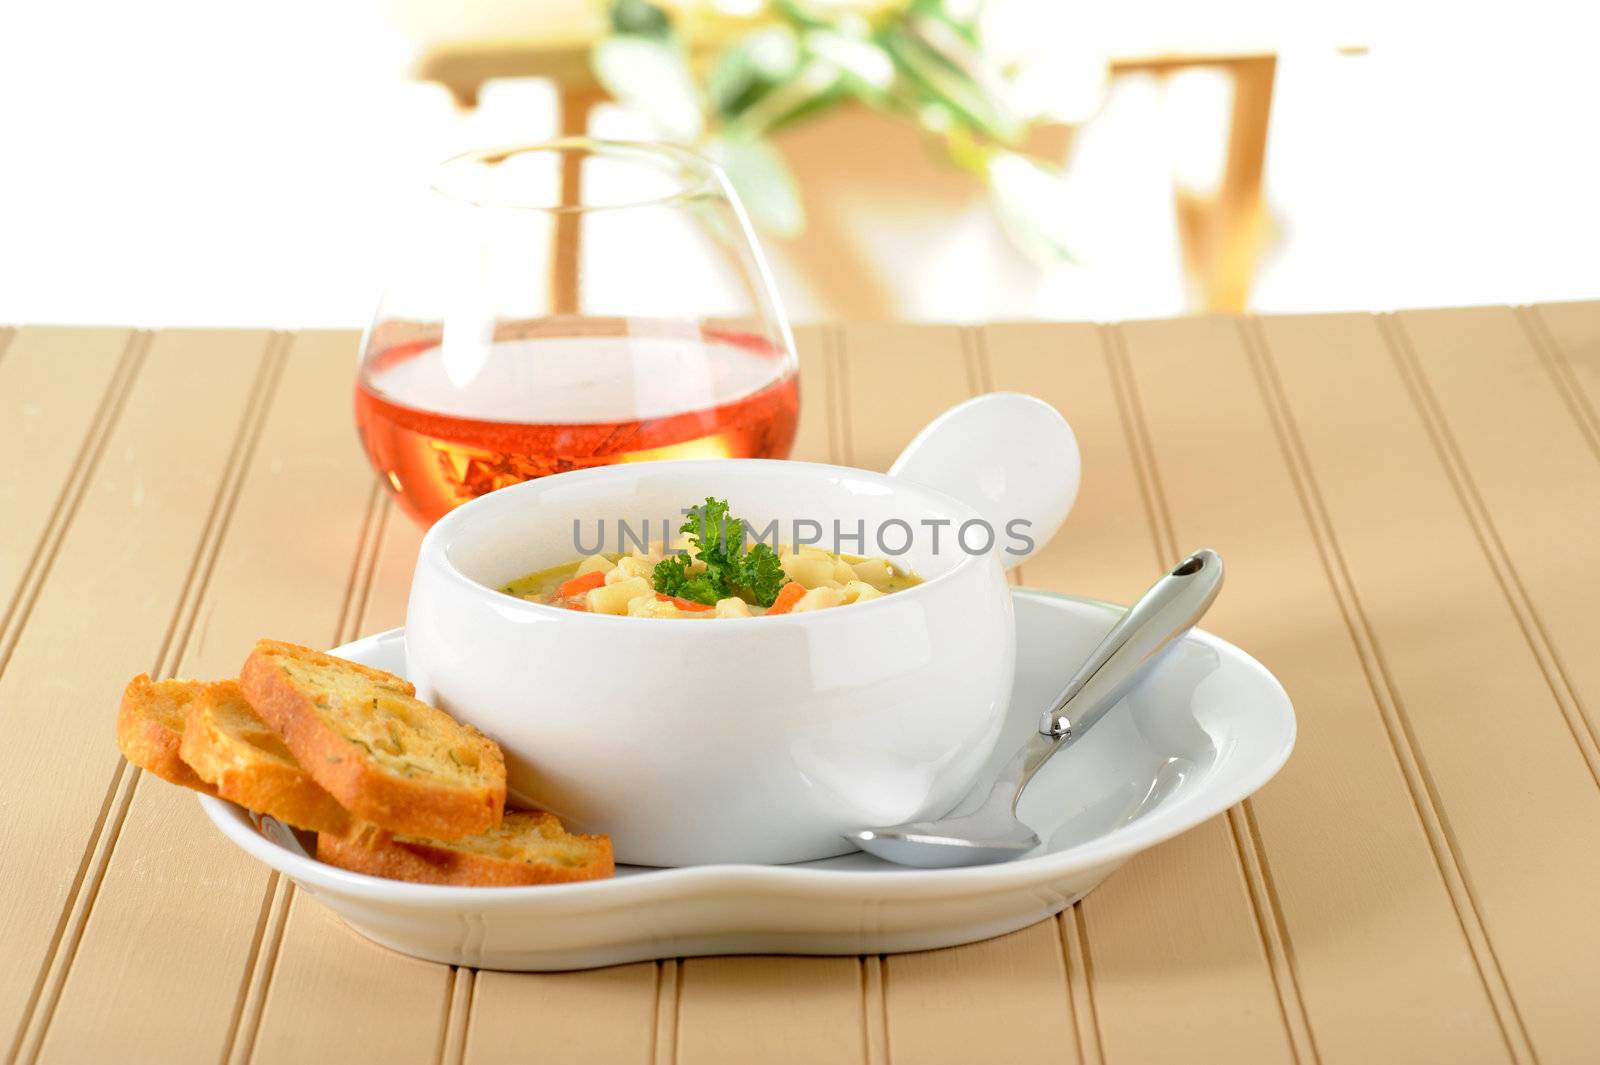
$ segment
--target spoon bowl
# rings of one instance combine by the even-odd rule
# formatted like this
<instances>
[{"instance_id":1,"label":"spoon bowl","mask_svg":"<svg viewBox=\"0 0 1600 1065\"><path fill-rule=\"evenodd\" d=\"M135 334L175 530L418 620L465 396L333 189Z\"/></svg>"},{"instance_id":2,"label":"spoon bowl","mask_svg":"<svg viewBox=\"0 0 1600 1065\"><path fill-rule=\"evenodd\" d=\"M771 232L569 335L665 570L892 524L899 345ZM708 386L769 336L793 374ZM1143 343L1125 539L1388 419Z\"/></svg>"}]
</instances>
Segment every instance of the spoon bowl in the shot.
<instances>
[{"instance_id":1,"label":"spoon bowl","mask_svg":"<svg viewBox=\"0 0 1600 1065\"><path fill-rule=\"evenodd\" d=\"M1012 860L1040 847L1041 841L1035 832L1008 813L1005 819L984 815L911 823L884 830L864 830L850 837L862 850L895 864L931 868L949 868Z\"/></svg>"}]
</instances>

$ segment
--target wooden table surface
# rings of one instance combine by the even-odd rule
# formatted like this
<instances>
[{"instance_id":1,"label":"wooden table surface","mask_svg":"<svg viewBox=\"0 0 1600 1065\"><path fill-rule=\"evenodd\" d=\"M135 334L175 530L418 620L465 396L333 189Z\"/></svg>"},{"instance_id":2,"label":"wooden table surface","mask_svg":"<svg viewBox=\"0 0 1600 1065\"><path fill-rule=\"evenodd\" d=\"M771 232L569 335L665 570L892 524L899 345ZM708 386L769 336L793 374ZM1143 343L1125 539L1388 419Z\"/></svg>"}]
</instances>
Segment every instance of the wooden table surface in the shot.
<instances>
[{"instance_id":1,"label":"wooden table surface","mask_svg":"<svg viewBox=\"0 0 1600 1065\"><path fill-rule=\"evenodd\" d=\"M931 414L979 390L1026 389L1058 405L1080 434L1087 476L1064 533L1021 573L1025 583L1127 602L1184 550L1208 544L1229 559L1229 582L1207 625L1257 656L1282 679L1298 709L1300 745L1281 774L1249 802L1138 858L1057 919L975 946L891 957L690 959L558 975L478 972L412 960L360 940L318 903L225 842L189 795L126 766L112 742L115 700L130 674L226 676L261 634L324 646L399 624L419 531L388 503L355 442L350 409L353 333L1 328L0 335L0 899L0 1046L20 1062L495 1062L774 1063L1595 1062L1600 1054L1600 303L1267 319L1201 318L1119 325L851 326L800 330L805 397L797 456L882 469Z\"/></svg>"}]
</instances>

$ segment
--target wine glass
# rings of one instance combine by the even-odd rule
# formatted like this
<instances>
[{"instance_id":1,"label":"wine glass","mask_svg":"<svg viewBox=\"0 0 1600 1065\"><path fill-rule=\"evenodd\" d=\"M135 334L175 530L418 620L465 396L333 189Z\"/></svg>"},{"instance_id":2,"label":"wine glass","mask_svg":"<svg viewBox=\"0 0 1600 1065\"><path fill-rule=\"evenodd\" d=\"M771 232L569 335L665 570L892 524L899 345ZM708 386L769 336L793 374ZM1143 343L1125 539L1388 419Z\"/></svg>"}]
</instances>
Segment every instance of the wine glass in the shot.
<instances>
[{"instance_id":1,"label":"wine glass","mask_svg":"<svg viewBox=\"0 0 1600 1065\"><path fill-rule=\"evenodd\" d=\"M718 167L692 151L666 145L570 138L524 147L471 152L441 164L424 201L402 234L391 281L364 338L356 392L356 419L366 453L405 511L425 526L467 499L528 478L595 465L666 458L787 457L793 442L799 406L796 356L788 324L744 211Z\"/></svg>"}]
</instances>

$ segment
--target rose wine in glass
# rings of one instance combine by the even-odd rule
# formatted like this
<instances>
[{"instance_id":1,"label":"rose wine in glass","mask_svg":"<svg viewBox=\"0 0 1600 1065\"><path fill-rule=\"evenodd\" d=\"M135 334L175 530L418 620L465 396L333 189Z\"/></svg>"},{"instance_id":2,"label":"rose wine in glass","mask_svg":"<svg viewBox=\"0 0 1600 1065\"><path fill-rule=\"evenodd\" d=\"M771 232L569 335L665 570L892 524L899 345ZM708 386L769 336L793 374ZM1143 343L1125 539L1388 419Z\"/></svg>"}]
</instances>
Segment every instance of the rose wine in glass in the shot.
<instances>
[{"instance_id":1,"label":"rose wine in glass","mask_svg":"<svg viewBox=\"0 0 1600 1065\"><path fill-rule=\"evenodd\" d=\"M356 392L356 421L369 458L408 513L425 525L468 499L526 479L593 465L670 458L787 457L794 439L799 400L796 358L787 325L743 212L713 165L679 148L569 139L523 149L470 154L445 163L433 187L426 249L401 266L402 281L391 285L365 339Z\"/></svg>"}]
</instances>

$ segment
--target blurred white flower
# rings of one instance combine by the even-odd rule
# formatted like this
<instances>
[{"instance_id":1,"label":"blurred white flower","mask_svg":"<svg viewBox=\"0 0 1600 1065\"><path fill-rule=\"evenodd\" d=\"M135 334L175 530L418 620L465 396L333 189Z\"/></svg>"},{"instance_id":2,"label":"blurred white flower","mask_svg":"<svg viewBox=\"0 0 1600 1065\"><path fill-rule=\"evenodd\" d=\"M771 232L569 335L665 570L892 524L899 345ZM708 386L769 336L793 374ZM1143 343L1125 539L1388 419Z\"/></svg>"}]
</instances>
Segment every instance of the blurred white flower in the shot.
<instances>
[{"instance_id":1,"label":"blurred white flower","mask_svg":"<svg viewBox=\"0 0 1600 1065\"><path fill-rule=\"evenodd\" d=\"M802 0L801 7L814 10L819 14L826 16L847 13L854 13L870 17L902 11L909 6L909 0Z\"/></svg>"},{"instance_id":2,"label":"blurred white flower","mask_svg":"<svg viewBox=\"0 0 1600 1065\"><path fill-rule=\"evenodd\" d=\"M1107 55L1092 35L1091 22L1083 7L1058 0L986 0L978 15L978 33L985 55L1007 74L1006 104L1022 119L1042 119L1069 124L1080 123L1093 115L1103 101L1109 74Z\"/></svg>"},{"instance_id":3,"label":"blurred white flower","mask_svg":"<svg viewBox=\"0 0 1600 1065\"><path fill-rule=\"evenodd\" d=\"M787 238L797 236L805 227L805 216L798 188L782 157L767 142L715 137L701 146L703 151L721 167L755 224L768 233Z\"/></svg>"},{"instance_id":4,"label":"blurred white flower","mask_svg":"<svg viewBox=\"0 0 1600 1065\"><path fill-rule=\"evenodd\" d=\"M761 73L772 78L782 77L794 68L798 60L798 46L794 33L786 26L777 26L752 33L745 41L746 51L750 60Z\"/></svg>"},{"instance_id":5,"label":"blurred white flower","mask_svg":"<svg viewBox=\"0 0 1600 1065\"><path fill-rule=\"evenodd\" d=\"M703 15L717 15L735 18L751 18L766 12L769 6L768 0L655 0L657 6L673 14L690 16Z\"/></svg>"},{"instance_id":6,"label":"blurred white flower","mask_svg":"<svg viewBox=\"0 0 1600 1065\"><path fill-rule=\"evenodd\" d=\"M1075 232L1079 228L1074 217L1076 204L1066 175L1046 169L1026 157L1010 152L997 152L990 159L986 170L991 197L1003 227L1012 241L1030 257L1046 263L1069 258Z\"/></svg>"},{"instance_id":7,"label":"blurred white flower","mask_svg":"<svg viewBox=\"0 0 1600 1065\"><path fill-rule=\"evenodd\" d=\"M682 143L692 142L702 134L704 122L699 94L692 75L683 57L675 48L657 41L632 35L619 35L599 41L592 54L592 64L597 80L617 101L648 116L665 138Z\"/></svg>"},{"instance_id":8,"label":"blurred white flower","mask_svg":"<svg viewBox=\"0 0 1600 1065\"><path fill-rule=\"evenodd\" d=\"M894 67L892 59L881 47L871 41L838 33L815 30L805 34L804 42L808 49L818 56L832 63L878 91L887 91L894 78Z\"/></svg>"},{"instance_id":9,"label":"blurred white flower","mask_svg":"<svg viewBox=\"0 0 1600 1065\"><path fill-rule=\"evenodd\" d=\"M769 0L656 0L659 6L669 11L693 16L699 14L714 14L740 18L749 18L765 13L771 5ZM800 0L797 6L824 18L850 13L873 17L902 10L908 6L909 0Z\"/></svg>"}]
</instances>

